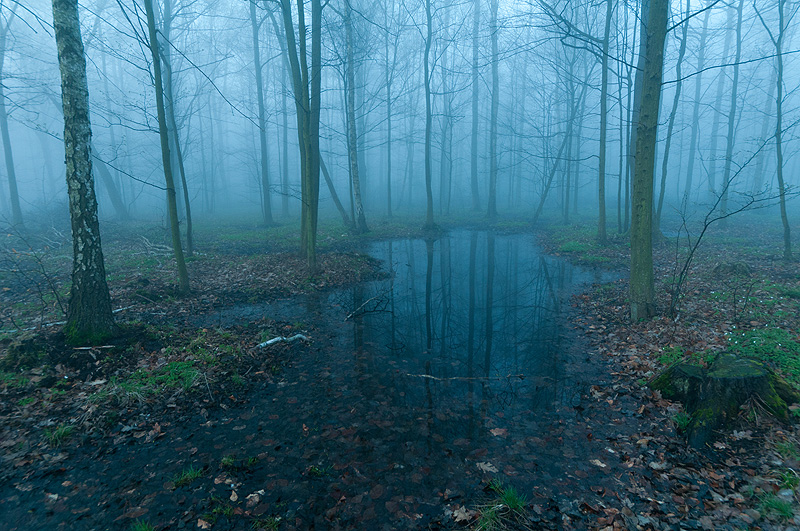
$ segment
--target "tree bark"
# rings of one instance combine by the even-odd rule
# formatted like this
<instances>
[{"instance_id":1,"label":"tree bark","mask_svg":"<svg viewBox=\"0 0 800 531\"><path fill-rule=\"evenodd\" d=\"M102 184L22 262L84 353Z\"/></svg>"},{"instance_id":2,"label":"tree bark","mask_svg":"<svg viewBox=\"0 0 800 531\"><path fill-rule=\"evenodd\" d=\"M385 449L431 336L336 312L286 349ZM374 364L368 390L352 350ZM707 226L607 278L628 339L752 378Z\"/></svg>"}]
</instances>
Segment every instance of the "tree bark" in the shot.
<instances>
[{"instance_id":1,"label":"tree bark","mask_svg":"<svg viewBox=\"0 0 800 531\"><path fill-rule=\"evenodd\" d=\"M698 141L700 122L700 108L702 89L702 71L705 66L705 52L711 9L707 9L704 16L703 27L700 38L698 50L697 67L697 75L695 81L694 102L693 107L691 136L686 174L684 194L681 208L685 211L689 201L693 183L694 163L695 157L698 150Z\"/></svg>"},{"instance_id":2,"label":"tree bark","mask_svg":"<svg viewBox=\"0 0 800 531\"><path fill-rule=\"evenodd\" d=\"M179 174L186 219L186 255L193 256L193 232L191 210L185 169L175 111L175 101L173 85L173 77L170 48L171 44L171 25L173 20L172 7L172 0L165 0L164 4L163 27L163 35L165 46L158 48L161 54L164 70L163 82L164 86L165 108L167 121L167 131L174 148L174 152L171 151L171 161L173 172L176 166Z\"/></svg>"},{"instance_id":3,"label":"tree bark","mask_svg":"<svg viewBox=\"0 0 800 531\"><path fill-rule=\"evenodd\" d=\"M425 143L425 163L426 209L426 221L423 228L426 230L431 230L435 229L433 213L433 207L431 153L432 113L431 89L430 55L432 44L432 11L431 4L432 0L425 0L426 24L425 53L424 51L424 84L426 108Z\"/></svg>"},{"instance_id":4,"label":"tree bark","mask_svg":"<svg viewBox=\"0 0 800 531\"><path fill-rule=\"evenodd\" d=\"M489 157L490 161L488 202L487 213L487 218L491 221L495 220L497 216L496 198L498 165L497 156L497 126L499 102L498 40L498 26L497 22L498 12L498 0L492 0L490 5L491 11L490 24L492 57L491 61L492 83L490 126Z\"/></svg>"},{"instance_id":5,"label":"tree bark","mask_svg":"<svg viewBox=\"0 0 800 531\"><path fill-rule=\"evenodd\" d=\"M262 212L263 220L266 225L274 224L272 213L270 183L268 164L268 150L267 146L265 109L263 89L263 78L260 48L259 29L261 25L257 18L255 0L250 0L249 7L252 31L255 76L258 113L259 138L260 142L260 170L262 194Z\"/></svg>"},{"instance_id":6,"label":"tree bark","mask_svg":"<svg viewBox=\"0 0 800 531\"><path fill-rule=\"evenodd\" d=\"M350 0L345 0L344 20L346 39L346 105L348 137L348 152L355 207L355 228L358 233L365 233L369 231L365 218L361 192L361 185L359 172L358 149L358 138L355 111L355 71L353 41L352 14L352 8Z\"/></svg>"},{"instance_id":7,"label":"tree bark","mask_svg":"<svg viewBox=\"0 0 800 531\"><path fill-rule=\"evenodd\" d=\"M664 200L666 183L668 170L668 163L672 138L677 112L679 106L682 87L682 63L686 52L688 36L688 28L689 20L682 23L682 33L676 67L676 82L675 91L672 108L669 119L665 141L660 182L658 201L654 222L653 231L655 236L660 235L660 224ZM690 0L686 0L686 14L690 12Z\"/></svg>"},{"instance_id":8,"label":"tree bark","mask_svg":"<svg viewBox=\"0 0 800 531\"><path fill-rule=\"evenodd\" d=\"M786 187L783 172L784 162L783 158L782 131L783 91L784 64L782 52L783 48L783 42L788 24L786 18L786 8L787 0L778 0L779 20L779 31L775 41L777 66L776 101L776 153L777 175L779 190L780 213L784 231L784 260L789 261L793 259L791 239L791 232L786 205Z\"/></svg>"},{"instance_id":9,"label":"tree bark","mask_svg":"<svg viewBox=\"0 0 800 531\"><path fill-rule=\"evenodd\" d=\"M601 75L600 118L599 162L598 173L598 202L599 206L598 225L598 240L602 246L607 243L606 218L605 178L607 133L608 121L607 117L608 99L608 60L611 22L613 13L613 0L607 0L606 14L601 63L602 70Z\"/></svg>"},{"instance_id":10,"label":"tree bark","mask_svg":"<svg viewBox=\"0 0 800 531\"><path fill-rule=\"evenodd\" d=\"M320 158L320 166L322 174L325 180L332 198L337 209L342 217L344 225L348 230L352 230L352 224L350 219L337 194L327 168L322 158Z\"/></svg>"},{"instance_id":11,"label":"tree bark","mask_svg":"<svg viewBox=\"0 0 800 531\"><path fill-rule=\"evenodd\" d=\"M161 144L162 158L166 184L168 213L170 220L173 250L177 265L179 285L178 290L181 295L190 292L189 279L182 247L179 225L175 185L172 172L167 121L165 108L160 56L152 0L144 0L148 26L150 47L153 63L153 71L155 86L157 111Z\"/></svg>"},{"instance_id":12,"label":"tree bark","mask_svg":"<svg viewBox=\"0 0 800 531\"><path fill-rule=\"evenodd\" d=\"M319 145L319 127L321 87L321 23L322 9L321 0L311 0L311 66L309 70L307 48L307 30L303 0L297 0L298 22L298 34L296 39L290 0L281 0L281 8L296 109L301 165L301 252L312 272L317 269L316 249L319 191L320 158Z\"/></svg>"},{"instance_id":13,"label":"tree bark","mask_svg":"<svg viewBox=\"0 0 800 531\"><path fill-rule=\"evenodd\" d=\"M14 162L8 123L8 116L5 102L6 98L4 91L4 79L3 70L7 40L7 35L9 28L15 17L17 4L13 4L11 8L11 13L5 25L0 28L0 132L2 138L9 188L9 195L12 212L12 223L17 226L23 226L23 218L20 203Z\"/></svg>"},{"instance_id":14,"label":"tree bark","mask_svg":"<svg viewBox=\"0 0 800 531\"><path fill-rule=\"evenodd\" d=\"M717 162L717 149L719 137L720 119L726 79L725 68L719 68L718 81L716 97L713 109L714 113L714 117L710 134L711 138L711 142L709 159L708 184L708 192L710 201L715 202L717 191L716 180ZM732 35L732 31L726 31L725 36L722 62L726 63L728 60ZM728 15L728 27L732 22L732 14Z\"/></svg>"},{"instance_id":15,"label":"tree bark","mask_svg":"<svg viewBox=\"0 0 800 531\"><path fill-rule=\"evenodd\" d=\"M723 227L727 226L727 220L729 189L732 183L731 169L735 139L735 129L738 99L739 62L740 62L742 53L742 25L744 0L740 0L738 7L736 8L737 14L736 37L736 49L734 61L729 113L728 114L728 123L726 149L721 195L720 208L722 217L721 224Z\"/></svg>"},{"instance_id":16,"label":"tree bark","mask_svg":"<svg viewBox=\"0 0 800 531\"><path fill-rule=\"evenodd\" d=\"M479 56L479 34L481 14L481 0L473 0L472 56L472 103L471 111L472 115L471 136L471 150L470 154L472 209L476 211L480 210L478 178L478 137L479 115L478 109L479 97L479 78L478 74Z\"/></svg>"},{"instance_id":17,"label":"tree bark","mask_svg":"<svg viewBox=\"0 0 800 531\"><path fill-rule=\"evenodd\" d=\"M80 29L77 0L53 0L53 18L61 77L66 173L73 242L73 264L72 279L65 331L68 342L72 344L97 343L110 336L113 330L113 320L110 297L106 280L91 162L91 128L89 116L89 100L85 58Z\"/></svg>"},{"instance_id":18,"label":"tree bark","mask_svg":"<svg viewBox=\"0 0 800 531\"><path fill-rule=\"evenodd\" d=\"M642 75L642 85L637 130L632 202L630 290L631 317L634 322L655 316L655 299L652 245L653 191L656 143L663 70L663 57L669 9L669 0L650 0L649 13L647 18L644 68Z\"/></svg>"},{"instance_id":19,"label":"tree bark","mask_svg":"<svg viewBox=\"0 0 800 531\"><path fill-rule=\"evenodd\" d=\"M386 190L387 196L387 216L390 220L393 216L392 209L392 99L392 95L391 91L393 78L393 68L390 70L389 53L389 19L388 17L389 9L394 9L394 4L393 0L387 0L384 10L384 31L385 71L386 99L386 108L387 136L386 145L387 165L386 172L387 186ZM397 49L395 45L395 58Z\"/></svg>"}]
</instances>

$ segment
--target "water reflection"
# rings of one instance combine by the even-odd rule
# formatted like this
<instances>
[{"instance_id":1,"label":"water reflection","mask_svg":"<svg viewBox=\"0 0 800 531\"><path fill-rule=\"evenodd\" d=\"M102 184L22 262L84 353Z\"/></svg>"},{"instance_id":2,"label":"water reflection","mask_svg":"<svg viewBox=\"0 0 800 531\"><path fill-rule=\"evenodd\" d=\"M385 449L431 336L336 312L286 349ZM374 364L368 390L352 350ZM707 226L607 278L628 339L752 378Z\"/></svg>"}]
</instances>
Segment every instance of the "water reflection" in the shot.
<instances>
[{"instance_id":1,"label":"water reflection","mask_svg":"<svg viewBox=\"0 0 800 531\"><path fill-rule=\"evenodd\" d=\"M369 360L382 389L390 389L390 400L403 407L425 408L425 422L432 431L438 423L457 418L455 428L463 437L472 438L477 426L501 410L510 417L523 412L546 410L573 403L580 389L565 366L564 326L568 326L562 308L579 283L601 279L599 274L576 268L560 260L543 256L527 235L496 235L490 232L457 232L438 239L393 241L376 244L369 250L372 255L385 260L392 273L389 280L353 287L351 303L342 302L343 306L359 310L351 317L355 351L362 352L358 364Z\"/></svg>"}]
</instances>

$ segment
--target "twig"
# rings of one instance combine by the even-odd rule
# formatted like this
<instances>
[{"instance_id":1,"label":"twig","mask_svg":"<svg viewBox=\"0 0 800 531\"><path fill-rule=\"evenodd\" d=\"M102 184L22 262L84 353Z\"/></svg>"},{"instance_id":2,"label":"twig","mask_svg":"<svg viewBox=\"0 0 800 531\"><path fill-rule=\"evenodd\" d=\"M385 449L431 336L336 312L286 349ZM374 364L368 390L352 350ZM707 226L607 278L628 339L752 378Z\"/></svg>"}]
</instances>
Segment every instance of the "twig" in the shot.
<instances>
[{"instance_id":1,"label":"twig","mask_svg":"<svg viewBox=\"0 0 800 531\"><path fill-rule=\"evenodd\" d=\"M353 317L362 309L368 304L372 301L377 299L378 297L377 295L367 300L352 312L346 316L345 321L349 320Z\"/></svg>"}]
</instances>

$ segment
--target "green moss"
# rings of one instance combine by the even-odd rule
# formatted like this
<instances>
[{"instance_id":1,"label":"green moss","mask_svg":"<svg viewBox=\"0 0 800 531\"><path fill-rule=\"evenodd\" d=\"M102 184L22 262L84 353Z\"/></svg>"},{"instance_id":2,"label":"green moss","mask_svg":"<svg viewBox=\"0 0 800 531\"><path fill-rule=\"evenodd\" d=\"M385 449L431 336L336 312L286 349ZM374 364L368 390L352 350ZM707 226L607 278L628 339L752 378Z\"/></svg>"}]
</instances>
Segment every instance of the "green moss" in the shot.
<instances>
[{"instance_id":1,"label":"green moss","mask_svg":"<svg viewBox=\"0 0 800 531\"><path fill-rule=\"evenodd\" d=\"M79 330L77 324L73 322L69 322L65 326L63 331L65 336L65 340L68 345L76 346L97 345L102 345L113 336L113 329L103 330Z\"/></svg>"}]
</instances>

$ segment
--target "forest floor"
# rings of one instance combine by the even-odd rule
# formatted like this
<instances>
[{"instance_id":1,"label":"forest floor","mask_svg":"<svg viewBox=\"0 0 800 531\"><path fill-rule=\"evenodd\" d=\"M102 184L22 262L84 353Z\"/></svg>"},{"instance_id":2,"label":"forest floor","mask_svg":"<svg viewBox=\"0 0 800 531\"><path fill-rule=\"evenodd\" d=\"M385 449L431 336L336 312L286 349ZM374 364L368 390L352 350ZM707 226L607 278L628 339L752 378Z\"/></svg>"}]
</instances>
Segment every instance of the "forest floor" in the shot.
<instances>
[{"instance_id":1,"label":"forest floor","mask_svg":"<svg viewBox=\"0 0 800 531\"><path fill-rule=\"evenodd\" d=\"M779 425L755 406L742 413L741 425L701 451L688 448L681 433L682 409L646 386L658 370L682 358L702 365L717 351L731 350L770 362L795 386L800 381L800 278L796 263L783 263L773 229L752 222L746 230L713 232L698 250L683 287L676 316L631 324L627 314L626 281L594 286L574 298L568 342L574 350L586 353L577 369L596 376L596 383L578 404L540 419L543 435L513 441L500 423L481 441L436 441L435 452L423 444L425 425L416 434L399 433L392 422L404 413L381 396L364 396L352 385L353 352L334 353L342 323L319 319L303 322L290 316L305 295L382 277L382 264L355 251L359 246L335 228L321 234L320 274L310 279L302 262L289 252L295 234L289 229L262 230L245 227L208 228L205 250L189 261L193 295L176 297L171 259L159 232L105 236L108 276L121 333L106 345L66 348L57 323L69 271L68 243L58 233L7 254L2 281L0 362L0 529L503 529L788 529L800 527L797 489L800 482L800 436L794 426ZM629 254L623 237L599 247L589 226L552 226L538 234L547 252L587 265L625 269ZM655 257L659 309L667 309L677 268L686 252L671 239L658 244ZM377 226L371 238L414 235L407 225ZM299 335L301 339L259 347L267 339ZM507 222L502 230L529 230L524 223ZM516 493L514 485L535 484L532 490Z\"/></svg>"}]
</instances>

